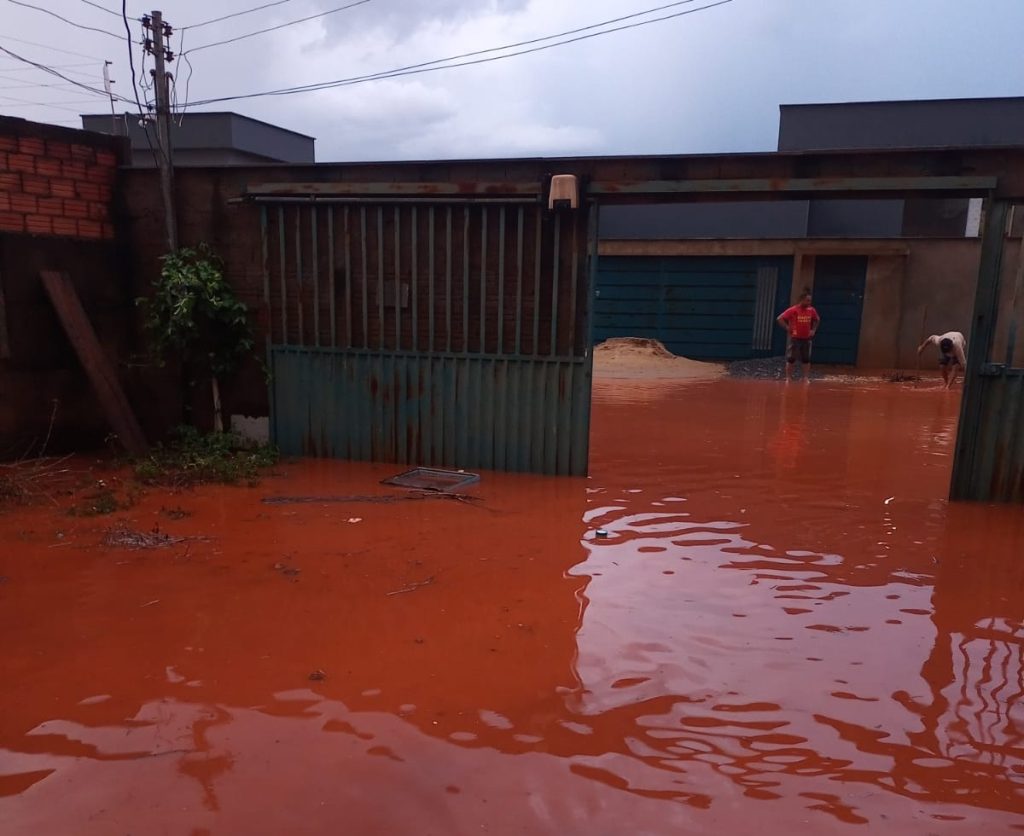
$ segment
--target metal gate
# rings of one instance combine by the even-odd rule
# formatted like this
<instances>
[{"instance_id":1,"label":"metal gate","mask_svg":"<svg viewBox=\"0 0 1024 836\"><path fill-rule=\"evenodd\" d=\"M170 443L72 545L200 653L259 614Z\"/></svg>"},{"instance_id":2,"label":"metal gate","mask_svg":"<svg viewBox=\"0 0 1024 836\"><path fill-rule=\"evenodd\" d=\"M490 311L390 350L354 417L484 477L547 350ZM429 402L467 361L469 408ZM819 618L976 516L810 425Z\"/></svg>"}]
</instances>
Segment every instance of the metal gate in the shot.
<instances>
[{"instance_id":1,"label":"metal gate","mask_svg":"<svg viewBox=\"0 0 1024 836\"><path fill-rule=\"evenodd\" d=\"M585 476L588 464L592 367L590 302L596 247L596 207L549 213L535 194L530 197L450 198L347 196L334 199L257 197L261 205L265 303L269 313L268 342L272 436L284 453L408 464Z\"/></svg>"},{"instance_id":2,"label":"metal gate","mask_svg":"<svg viewBox=\"0 0 1024 836\"><path fill-rule=\"evenodd\" d=\"M991 199L987 202L985 229L965 376L965 384L952 478L951 499L967 500L1024 502L1024 342L1019 335L1024 326L1024 243L1018 243L1016 268L1007 296L1003 291L1002 282L1004 245L1010 230L1011 202L1000 199Z\"/></svg>"},{"instance_id":3,"label":"metal gate","mask_svg":"<svg viewBox=\"0 0 1024 836\"><path fill-rule=\"evenodd\" d=\"M789 297L793 259L780 258L674 257L619 256L602 258L599 266L594 330L596 342L617 337L640 337L660 340L672 353L703 360L734 360L783 352L784 334L773 322Z\"/></svg>"},{"instance_id":4,"label":"metal gate","mask_svg":"<svg viewBox=\"0 0 1024 836\"><path fill-rule=\"evenodd\" d=\"M858 355L868 259L864 256L817 256L813 289L813 302L822 319L822 325L814 344L814 359L816 363L856 365Z\"/></svg>"}]
</instances>

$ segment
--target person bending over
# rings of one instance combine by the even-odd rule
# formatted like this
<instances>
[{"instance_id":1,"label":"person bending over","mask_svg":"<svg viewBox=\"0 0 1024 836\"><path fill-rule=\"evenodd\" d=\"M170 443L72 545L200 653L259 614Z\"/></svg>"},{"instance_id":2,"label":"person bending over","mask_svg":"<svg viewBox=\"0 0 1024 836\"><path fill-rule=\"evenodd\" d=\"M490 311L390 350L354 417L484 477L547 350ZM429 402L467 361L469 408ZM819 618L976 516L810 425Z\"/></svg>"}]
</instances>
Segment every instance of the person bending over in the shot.
<instances>
[{"instance_id":1,"label":"person bending over","mask_svg":"<svg viewBox=\"0 0 1024 836\"><path fill-rule=\"evenodd\" d=\"M961 332L951 331L944 334L929 336L918 348L919 355L930 345L936 346L939 351L939 363L946 389L951 388L956 379L958 367L962 372L966 368L965 345L965 338Z\"/></svg>"}]
</instances>

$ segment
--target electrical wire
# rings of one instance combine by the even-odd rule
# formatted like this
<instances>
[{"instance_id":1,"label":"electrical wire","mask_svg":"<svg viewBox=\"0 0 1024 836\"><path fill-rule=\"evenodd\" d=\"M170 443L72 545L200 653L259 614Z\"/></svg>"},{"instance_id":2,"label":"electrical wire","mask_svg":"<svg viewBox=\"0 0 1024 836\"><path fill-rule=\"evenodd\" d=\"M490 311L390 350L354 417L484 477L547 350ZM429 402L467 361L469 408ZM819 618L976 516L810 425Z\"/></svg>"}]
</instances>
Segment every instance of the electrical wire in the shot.
<instances>
[{"instance_id":1,"label":"electrical wire","mask_svg":"<svg viewBox=\"0 0 1024 836\"><path fill-rule=\"evenodd\" d=\"M284 96L354 85L368 82L495 62L500 60L543 51L566 45L697 13L733 2L733 0L719 0L707 5L637 22L529 48L494 56L455 63L442 63L454 58L444 59L378 73L274 90L205 99L193 103L194 107L218 103L271 96ZM494 52L510 49L515 45L508 45L479 52ZM558 35L533 40L534 43L552 38ZM605 24L594 24L584 29L591 29Z\"/></svg>"},{"instance_id":2,"label":"electrical wire","mask_svg":"<svg viewBox=\"0 0 1024 836\"><path fill-rule=\"evenodd\" d=\"M23 0L7 0L11 4L38 11L51 16L79 29L100 33L120 40L121 36L108 30L90 26L78 23L48 9L28 3Z\"/></svg>"},{"instance_id":3,"label":"electrical wire","mask_svg":"<svg viewBox=\"0 0 1024 836\"><path fill-rule=\"evenodd\" d=\"M630 14L546 36L526 40L491 48L469 52L417 64L405 66L393 71L388 71L383 75L390 75L394 72L403 72L492 53L505 51L561 38L601 28L640 17L645 17L652 14L681 6L691 5L697 0L676 0L670 3ZM355 78L362 80L371 80L383 74L377 73Z\"/></svg>"},{"instance_id":4,"label":"electrical wire","mask_svg":"<svg viewBox=\"0 0 1024 836\"><path fill-rule=\"evenodd\" d=\"M294 0L274 0L276 1L259 6L240 11L198 23L182 27L182 31L190 29L194 29L253 13L259 11L291 2ZM88 2L88 0L83 0L83 2Z\"/></svg>"},{"instance_id":5,"label":"electrical wire","mask_svg":"<svg viewBox=\"0 0 1024 836\"><path fill-rule=\"evenodd\" d=\"M229 44L260 35L323 17L360 6L372 1L370 0L358 0L347 5L328 10L324 12L302 18L220 41L204 44L190 49L189 54L210 48Z\"/></svg>"},{"instance_id":6,"label":"electrical wire","mask_svg":"<svg viewBox=\"0 0 1024 836\"><path fill-rule=\"evenodd\" d=\"M93 99L79 99L63 101L55 101L51 102L45 101L36 101L7 96L1 96L3 100L16 103L27 106L45 106L54 107L66 105L83 104L92 104L96 101Z\"/></svg>"},{"instance_id":7,"label":"electrical wire","mask_svg":"<svg viewBox=\"0 0 1024 836\"><path fill-rule=\"evenodd\" d=\"M185 83L184 103L181 107L178 121L179 127L183 124L185 114L189 105L189 96L190 84L194 69L192 64L184 50L184 39L186 29L182 29L180 36L178 54L180 59L184 61L188 67L188 72ZM176 75L175 77L175 94L176 92ZM177 108L177 101L174 106Z\"/></svg>"},{"instance_id":8,"label":"electrical wire","mask_svg":"<svg viewBox=\"0 0 1024 836\"><path fill-rule=\"evenodd\" d=\"M79 68L87 66L92 67L96 62L91 61L72 64L57 65L53 65L51 69L62 69ZM0 69L0 73L21 72L31 72L33 68L27 67L17 67L8 69ZM7 61L12 61L14 60L6 56L0 56L0 59Z\"/></svg>"},{"instance_id":9,"label":"electrical wire","mask_svg":"<svg viewBox=\"0 0 1024 836\"><path fill-rule=\"evenodd\" d=\"M9 81L25 81L29 77L23 76L14 76L13 73L30 73L39 71L37 67L33 66L27 66L14 69L8 69L0 70L0 80ZM95 73L88 73L77 70L69 69L64 69L65 73L78 79L83 79L91 82L95 77ZM52 69L61 69L60 65L49 67Z\"/></svg>"},{"instance_id":10,"label":"electrical wire","mask_svg":"<svg viewBox=\"0 0 1024 836\"><path fill-rule=\"evenodd\" d=\"M14 85L0 86L0 91L5 90L34 89L40 88L61 89L77 89L73 85L56 83L54 84L37 82L33 83Z\"/></svg>"},{"instance_id":11,"label":"electrical wire","mask_svg":"<svg viewBox=\"0 0 1024 836\"><path fill-rule=\"evenodd\" d=\"M52 65L51 68L59 70L63 69L72 75L89 75L80 71L76 71L72 68L78 68L86 66L95 66L94 62L87 63L63 65ZM35 67L4 67L0 72L0 79L15 73L23 73L36 71ZM4 56L0 56L4 60L14 60Z\"/></svg>"},{"instance_id":12,"label":"electrical wire","mask_svg":"<svg viewBox=\"0 0 1024 836\"><path fill-rule=\"evenodd\" d=\"M155 163L159 168L161 162L160 158L166 153L162 148L158 151L154 145L150 133L149 124L140 99L135 67L133 51L133 43L127 9L127 0L122 0L121 15L123 23L127 36L128 56L135 102L138 108L140 125Z\"/></svg>"},{"instance_id":13,"label":"electrical wire","mask_svg":"<svg viewBox=\"0 0 1024 836\"><path fill-rule=\"evenodd\" d=\"M80 0L87 5L111 15L120 18L120 13L112 9L110 9L91 0Z\"/></svg>"},{"instance_id":14,"label":"electrical wire","mask_svg":"<svg viewBox=\"0 0 1024 836\"><path fill-rule=\"evenodd\" d=\"M79 100L63 102L36 102L4 96L0 96L0 101L4 102L3 106L5 110L10 110L28 107L45 107L57 110L79 114L80 110L64 106L72 104L91 104L93 100ZM11 101L14 104L6 104Z\"/></svg>"},{"instance_id":15,"label":"electrical wire","mask_svg":"<svg viewBox=\"0 0 1024 836\"><path fill-rule=\"evenodd\" d=\"M132 80L132 85L135 98L135 102L138 108L140 120L145 120L145 113L140 98L137 79L135 71L135 67L131 29L127 13L127 0L122 0L122 19L126 33L128 46L128 57Z\"/></svg>"},{"instance_id":16,"label":"electrical wire","mask_svg":"<svg viewBox=\"0 0 1024 836\"><path fill-rule=\"evenodd\" d=\"M102 96L108 99L108 94L104 91L71 78L52 68L23 57L0 45L0 52L63 80L77 87ZM119 96L115 97L123 101L131 101Z\"/></svg>"},{"instance_id":17,"label":"electrical wire","mask_svg":"<svg viewBox=\"0 0 1024 836\"><path fill-rule=\"evenodd\" d=\"M41 48L60 53L93 60L101 62L105 59L92 55L57 48L49 45L17 38L5 34L0 37L0 39L17 43Z\"/></svg>"},{"instance_id":18,"label":"electrical wire","mask_svg":"<svg viewBox=\"0 0 1024 836\"><path fill-rule=\"evenodd\" d=\"M146 71L146 63L149 53L144 51L139 69L138 78L138 83L143 92L143 98L148 108L150 103L150 94L154 89L154 85L149 74Z\"/></svg>"}]
</instances>

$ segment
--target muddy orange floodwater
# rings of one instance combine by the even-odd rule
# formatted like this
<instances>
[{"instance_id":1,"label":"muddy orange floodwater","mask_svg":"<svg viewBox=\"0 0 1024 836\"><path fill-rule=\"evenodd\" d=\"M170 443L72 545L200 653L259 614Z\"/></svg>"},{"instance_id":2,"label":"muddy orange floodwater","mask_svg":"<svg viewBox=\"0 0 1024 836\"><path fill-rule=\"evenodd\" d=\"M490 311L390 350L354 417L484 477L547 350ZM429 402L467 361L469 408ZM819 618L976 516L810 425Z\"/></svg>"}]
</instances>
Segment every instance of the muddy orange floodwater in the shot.
<instances>
[{"instance_id":1,"label":"muddy orange floodwater","mask_svg":"<svg viewBox=\"0 0 1024 836\"><path fill-rule=\"evenodd\" d=\"M596 388L591 479L572 481L485 473L477 505L455 502L262 504L264 495L374 494L394 468L333 462L288 464L259 488L207 488L173 495L154 493L113 518L80 519L41 506L0 516L0 674L0 832L6 834L831 834L993 834L1024 830L1024 685L1021 650L1024 603L1024 512L1018 507L951 506L945 501L959 397L936 389L859 382L785 387L774 382L614 382ZM115 520L197 539L149 552L103 547L103 533ZM191 516L171 521L160 509L179 506Z\"/></svg>"}]
</instances>

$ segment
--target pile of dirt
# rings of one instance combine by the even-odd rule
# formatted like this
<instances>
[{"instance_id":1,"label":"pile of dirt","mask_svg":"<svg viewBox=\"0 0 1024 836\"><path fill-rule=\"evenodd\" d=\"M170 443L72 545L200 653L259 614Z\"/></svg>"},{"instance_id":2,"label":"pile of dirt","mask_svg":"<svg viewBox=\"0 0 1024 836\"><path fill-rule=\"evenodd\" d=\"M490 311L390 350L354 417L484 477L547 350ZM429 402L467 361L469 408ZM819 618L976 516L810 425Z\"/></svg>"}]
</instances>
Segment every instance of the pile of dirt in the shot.
<instances>
[{"instance_id":1,"label":"pile of dirt","mask_svg":"<svg viewBox=\"0 0 1024 836\"><path fill-rule=\"evenodd\" d=\"M710 379L722 376L725 370L720 364L697 361L674 355L660 341L640 338L615 338L598 345L594 352L594 366L595 376L603 378L627 378Z\"/></svg>"}]
</instances>

